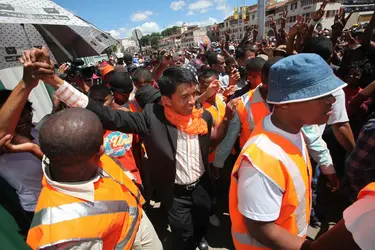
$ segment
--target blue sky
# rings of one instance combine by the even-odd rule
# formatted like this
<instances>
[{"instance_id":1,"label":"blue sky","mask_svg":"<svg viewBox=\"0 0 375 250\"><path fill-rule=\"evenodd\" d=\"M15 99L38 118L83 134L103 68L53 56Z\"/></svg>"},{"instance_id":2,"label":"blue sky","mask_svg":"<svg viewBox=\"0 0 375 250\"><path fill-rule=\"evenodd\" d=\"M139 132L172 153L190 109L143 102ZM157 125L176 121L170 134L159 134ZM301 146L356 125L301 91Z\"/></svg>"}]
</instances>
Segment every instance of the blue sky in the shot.
<instances>
[{"instance_id":1,"label":"blue sky","mask_svg":"<svg viewBox=\"0 0 375 250\"><path fill-rule=\"evenodd\" d=\"M180 25L183 23L190 25L197 24L203 26L211 24L215 22L220 22L226 17L233 13L233 7L238 5L250 5L256 3L256 0L104 0L52 0L66 9L83 18L100 28L111 33L114 38L123 38L129 36L134 28L138 28L145 34L162 30L173 25Z\"/></svg>"}]
</instances>

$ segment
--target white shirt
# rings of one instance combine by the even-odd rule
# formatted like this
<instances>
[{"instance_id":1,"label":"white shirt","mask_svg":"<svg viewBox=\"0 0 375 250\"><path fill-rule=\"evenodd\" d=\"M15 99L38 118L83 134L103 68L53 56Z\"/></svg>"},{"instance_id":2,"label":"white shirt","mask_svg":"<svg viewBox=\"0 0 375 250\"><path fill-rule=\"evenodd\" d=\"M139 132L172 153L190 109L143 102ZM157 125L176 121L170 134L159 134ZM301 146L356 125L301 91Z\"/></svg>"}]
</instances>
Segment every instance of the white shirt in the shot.
<instances>
[{"instance_id":1,"label":"white shirt","mask_svg":"<svg viewBox=\"0 0 375 250\"><path fill-rule=\"evenodd\" d=\"M12 153L8 154L5 154L0 157L0 175L9 185L15 189L18 195L21 205L23 209L29 212L34 212L42 186L41 182L43 174L42 170L41 161L32 154L30 153ZM38 133L35 129L31 129L31 133L34 138L33 142L39 145L38 137Z\"/></svg>"},{"instance_id":2,"label":"white shirt","mask_svg":"<svg viewBox=\"0 0 375 250\"><path fill-rule=\"evenodd\" d=\"M238 174L239 178L238 183L238 208L241 214L252 220L265 222L274 221L278 218L280 213L283 195L282 190L272 181L268 177L264 175L255 168L252 165L248 160L244 160L241 164ZM279 134L293 143L303 154L306 162L307 160L306 150L303 137L301 131L297 134L290 134L280 129L273 125L271 119L270 120L271 115L267 115L264 120L264 126L265 130Z\"/></svg>"},{"instance_id":3,"label":"white shirt","mask_svg":"<svg viewBox=\"0 0 375 250\"><path fill-rule=\"evenodd\" d=\"M175 184L184 185L190 184L196 182L203 175L205 171L201 153L198 135L190 135L178 130L177 142L176 153L176 171Z\"/></svg>"},{"instance_id":4,"label":"white shirt","mask_svg":"<svg viewBox=\"0 0 375 250\"><path fill-rule=\"evenodd\" d=\"M349 120L346 109L345 98L345 94L342 88L332 94L336 99L336 100L332 107L332 113L329 117L327 124L330 125L339 123L348 122ZM321 131L321 135L322 135L326 126L326 124L322 125L319 126L319 127Z\"/></svg>"},{"instance_id":5,"label":"white shirt","mask_svg":"<svg viewBox=\"0 0 375 250\"><path fill-rule=\"evenodd\" d=\"M375 249L375 239L374 235L375 225L375 195L367 195L362 198L346 209L343 214L343 218L347 229L352 235L354 240L359 247L363 250L371 250Z\"/></svg>"},{"instance_id":6,"label":"white shirt","mask_svg":"<svg viewBox=\"0 0 375 250\"><path fill-rule=\"evenodd\" d=\"M226 89L226 88L229 84L229 76L227 75L219 75L219 77L220 85L222 89Z\"/></svg>"},{"instance_id":7,"label":"white shirt","mask_svg":"<svg viewBox=\"0 0 375 250\"><path fill-rule=\"evenodd\" d=\"M44 157L42 164L42 166L43 172L47 182L55 189L59 192L67 195L88 201L93 202L95 201L95 197L94 193L95 193L94 183L100 179L100 177L99 173L92 179L88 181L71 183L66 183L53 181L50 174L50 169L49 162L48 158Z\"/></svg>"}]
</instances>

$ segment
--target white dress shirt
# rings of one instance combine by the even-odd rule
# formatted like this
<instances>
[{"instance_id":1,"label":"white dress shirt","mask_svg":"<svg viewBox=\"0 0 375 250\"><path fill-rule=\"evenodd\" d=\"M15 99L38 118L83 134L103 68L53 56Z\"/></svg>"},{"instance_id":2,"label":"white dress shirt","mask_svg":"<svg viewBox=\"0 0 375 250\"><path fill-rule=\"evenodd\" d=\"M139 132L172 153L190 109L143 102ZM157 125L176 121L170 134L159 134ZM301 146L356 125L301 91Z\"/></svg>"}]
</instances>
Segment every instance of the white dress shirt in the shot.
<instances>
[{"instance_id":1,"label":"white dress shirt","mask_svg":"<svg viewBox=\"0 0 375 250\"><path fill-rule=\"evenodd\" d=\"M178 130L177 142L176 155L176 171L175 184L184 185L190 184L198 181L200 177L204 174L205 170L203 162L200 148L199 139L198 135L190 135Z\"/></svg>"}]
</instances>

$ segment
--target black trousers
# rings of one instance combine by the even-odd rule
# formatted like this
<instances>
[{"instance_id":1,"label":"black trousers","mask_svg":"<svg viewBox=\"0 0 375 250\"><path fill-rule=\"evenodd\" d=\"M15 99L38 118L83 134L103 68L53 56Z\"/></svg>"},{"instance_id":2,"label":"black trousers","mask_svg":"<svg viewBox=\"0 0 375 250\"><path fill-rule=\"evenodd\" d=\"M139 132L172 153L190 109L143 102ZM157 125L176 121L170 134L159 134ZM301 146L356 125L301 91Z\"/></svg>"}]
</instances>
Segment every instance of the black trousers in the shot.
<instances>
[{"instance_id":1,"label":"black trousers","mask_svg":"<svg viewBox=\"0 0 375 250\"><path fill-rule=\"evenodd\" d=\"M176 187L175 190L174 199L171 208L167 211L168 217L168 222L171 228L173 240L174 249L189 250L195 250L198 244L206 234L208 228L211 205L211 195L212 193L208 178L204 177L193 191L182 190Z\"/></svg>"}]
</instances>

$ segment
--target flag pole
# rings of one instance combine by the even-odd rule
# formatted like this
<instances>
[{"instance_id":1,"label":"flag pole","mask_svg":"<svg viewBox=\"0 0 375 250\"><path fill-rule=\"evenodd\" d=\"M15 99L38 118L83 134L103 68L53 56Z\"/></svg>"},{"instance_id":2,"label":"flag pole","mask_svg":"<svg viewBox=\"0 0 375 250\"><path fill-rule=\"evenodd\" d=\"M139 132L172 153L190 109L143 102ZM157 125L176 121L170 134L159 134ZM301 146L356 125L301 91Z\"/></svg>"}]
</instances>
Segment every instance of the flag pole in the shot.
<instances>
[{"instance_id":1,"label":"flag pole","mask_svg":"<svg viewBox=\"0 0 375 250\"><path fill-rule=\"evenodd\" d=\"M258 0L257 17L258 15L258 35L257 40L259 40L262 35L264 38L265 26L265 0Z\"/></svg>"}]
</instances>

